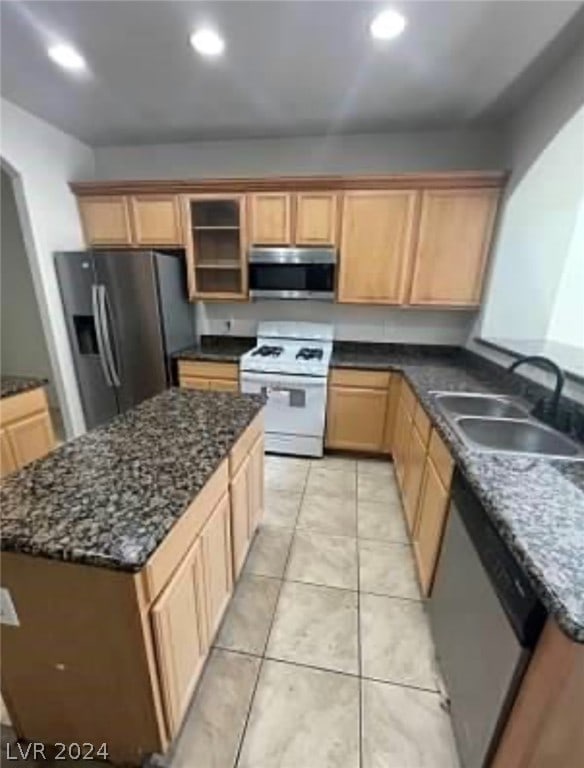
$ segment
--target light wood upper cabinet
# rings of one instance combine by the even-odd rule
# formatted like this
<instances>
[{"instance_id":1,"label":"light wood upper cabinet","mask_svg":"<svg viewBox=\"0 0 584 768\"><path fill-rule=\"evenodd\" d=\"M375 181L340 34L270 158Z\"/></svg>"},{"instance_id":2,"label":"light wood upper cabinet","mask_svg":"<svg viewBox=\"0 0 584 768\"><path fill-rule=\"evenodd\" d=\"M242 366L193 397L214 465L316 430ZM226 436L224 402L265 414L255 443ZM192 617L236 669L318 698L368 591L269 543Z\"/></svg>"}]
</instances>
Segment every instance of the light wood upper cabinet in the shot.
<instances>
[{"instance_id":1,"label":"light wood upper cabinet","mask_svg":"<svg viewBox=\"0 0 584 768\"><path fill-rule=\"evenodd\" d=\"M338 195L330 192L297 193L296 198L295 244L302 246L333 246L337 243L338 220Z\"/></svg>"},{"instance_id":2,"label":"light wood upper cabinet","mask_svg":"<svg viewBox=\"0 0 584 768\"><path fill-rule=\"evenodd\" d=\"M210 637L214 637L220 623L232 591L232 559L230 517L230 503L229 494L225 494L214 510L201 533L208 633Z\"/></svg>"},{"instance_id":3,"label":"light wood upper cabinet","mask_svg":"<svg viewBox=\"0 0 584 768\"><path fill-rule=\"evenodd\" d=\"M292 241L291 214L291 195L286 193L268 192L270 193L258 193L250 195L250 244L257 245L290 245Z\"/></svg>"},{"instance_id":4,"label":"light wood upper cabinet","mask_svg":"<svg viewBox=\"0 0 584 768\"><path fill-rule=\"evenodd\" d=\"M197 540L152 608L151 615L160 679L169 734L171 738L177 734L204 663L207 651L207 633L205 611L204 580L202 563L201 540Z\"/></svg>"},{"instance_id":5,"label":"light wood upper cabinet","mask_svg":"<svg viewBox=\"0 0 584 768\"><path fill-rule=\"evenodd\" d=\"M131 211L136 246L154 246L158 245L177 246L183 245L183 237L181 217L181 210L178 197L174 195L135 195L130 198Z\"/></svg>"},{"instance_id":6,"label":"light wood upper cabinet","mask_svg":"<svg viewBox=\"0 0 584 768\"><path fill-rule=\"evenodd\" d=\"M406 190L402 191L358 191L345 193L343 203L338 292L339 302L360 303L398 304L404 301L408 272L412 251L416 210L417 192Z\"/></svg>"},{"instance_id":7,"label":"light wood upper cabinet","mask_svg":"<svg viewBox=\"0 0 584 768\"><path fill-rule=\"evenodd\" d=\"M417 305L457 306L474 306L480 303L484 273L490 245L499 196L499 189L469 189L428 190L423 192L418 240L414 264L410 303Z\"/></svg>"},{"instance_id":8,"label":"light wood upper cabinet","mask_svg":"<svg viewBox=\"0 0 584 768\"><path fill-rule=\"evenodd\" d=\"M128 199L126 196L117 195L105 196L90 196L79 198L78 203L85 240L88 246L130 246L133 240Z\"/></svg>"}]
</instances>

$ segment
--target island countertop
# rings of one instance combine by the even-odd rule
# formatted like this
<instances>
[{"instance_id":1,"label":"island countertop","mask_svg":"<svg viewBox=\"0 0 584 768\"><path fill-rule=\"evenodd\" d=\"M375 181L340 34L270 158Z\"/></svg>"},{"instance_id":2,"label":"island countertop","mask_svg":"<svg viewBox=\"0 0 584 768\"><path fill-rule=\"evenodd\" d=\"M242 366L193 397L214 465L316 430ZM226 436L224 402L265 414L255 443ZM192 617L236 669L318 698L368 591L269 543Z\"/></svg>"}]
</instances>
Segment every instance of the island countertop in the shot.
<instances>
[{"instance_id":1,"label":"island countertop","mask_svg":"<svg viewBox=\"0 0 584 768\"><path fill-rule=\"evenodd\" d=\"M47 456L6 479L0 489L2 550L16 552L134 572L140 570L209 479L243 432L264 405L263 399L257 396L172 389L149 400L107 424L65 444Z\"/></svg>"}]
</instances>

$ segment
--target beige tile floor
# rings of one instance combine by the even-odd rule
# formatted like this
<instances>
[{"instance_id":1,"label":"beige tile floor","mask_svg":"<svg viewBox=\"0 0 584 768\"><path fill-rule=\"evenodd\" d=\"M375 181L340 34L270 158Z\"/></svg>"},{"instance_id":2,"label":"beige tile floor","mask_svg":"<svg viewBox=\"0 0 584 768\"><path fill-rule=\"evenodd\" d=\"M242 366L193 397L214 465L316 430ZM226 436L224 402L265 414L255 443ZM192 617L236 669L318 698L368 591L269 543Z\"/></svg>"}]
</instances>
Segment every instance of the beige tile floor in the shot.
<instances>
[{"instance_id":1,"label":"beige tile floor","mask_svg":"<svg viewBox=\"0 0 584 768\"><path fill-rule=\"evenodd\" d=\"M333 457L316 461L266 456L266 512L176 744L169 759L170 768L459 768L448 714L441 705L439 681L425 608L421 599L391 464L385 461L362 461Z\"/></svg>"},{"instance_id":2,"label":"beige tile floor","mask_svg":"<svg viewBox=\"0 0 584 768\"><path fill-rule=\"evenodd\" d=\"M362 461L333 457L313 461L271 456L266 457L266 512L215 645L171 763L173 768L444 768L459 768L448 714L442 709L433 646L390 462Z\"/></svg>"}]
</instances>

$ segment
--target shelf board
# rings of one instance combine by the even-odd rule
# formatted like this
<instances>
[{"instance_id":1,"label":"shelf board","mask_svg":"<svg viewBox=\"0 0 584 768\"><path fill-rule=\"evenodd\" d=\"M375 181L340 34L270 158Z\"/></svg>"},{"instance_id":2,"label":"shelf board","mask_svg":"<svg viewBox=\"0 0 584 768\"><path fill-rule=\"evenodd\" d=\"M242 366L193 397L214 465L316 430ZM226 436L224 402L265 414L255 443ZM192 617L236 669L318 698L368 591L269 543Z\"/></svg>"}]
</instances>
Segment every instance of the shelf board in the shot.
<instances>
[{"instance_id":1,"label":"shelf board","mask_svg":"<svg viewBox=\"0 0 584 768\"><path fill-rule=\"evenodd\" d=\"M191 228L196 231L235 231L240 229L240 225L196 225Z\"/></svg>"},{"instance_id":2,"label":"shelf board","mask_svg":"<svg viewBox=\"0 0 584 768\"><path fill-rule=\"evenodd\" d=\"M203 263L201 262L195 263L195 268L198 269L221 270L241 270L241 261L234 261L232 262L211 262Z\"/></svg>"}]
</instances>

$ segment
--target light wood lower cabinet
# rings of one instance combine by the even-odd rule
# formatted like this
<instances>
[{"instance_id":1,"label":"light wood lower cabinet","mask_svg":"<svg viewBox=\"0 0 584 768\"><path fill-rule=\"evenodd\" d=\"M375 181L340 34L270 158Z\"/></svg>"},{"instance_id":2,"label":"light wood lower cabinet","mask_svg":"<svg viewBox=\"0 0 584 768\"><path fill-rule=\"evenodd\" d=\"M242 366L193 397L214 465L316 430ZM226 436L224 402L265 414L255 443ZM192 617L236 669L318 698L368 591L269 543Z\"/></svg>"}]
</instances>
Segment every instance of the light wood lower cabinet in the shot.
<instances>
[{"instance_id":1,"label":"light wood lower cabinet","mask_svg":"<svg viewBox=\"0 0 584 768\"><path fill-rule=\"evenodd\" d=\"M239 369L237 363L232 363L180 360L178 364L179 380L179 386L183 388L232 392L237 393L239 389Z\"/></svg>"},{"instance_id":2,"label":"light wood lower cabinet","mask_svg":"<svg viewBox=\"0 0 584 768\"><path fill-rule=\"evenodd\" d=\"M231 527L233 551L233 566L234 578L238 577L244 564L251 540L252 534L250 522L250 460L249 456L245 458L231 481L231 505L232 520Z\"/></svg>"},{"instance_id":3,"label":"light wood lower cabinet","mask_svg":"<svg viewBox=\"0 0 584 768\"><path fill-rule=\"evenodd\" d=\"M403 500L406 520L410 534L415 531L418 509L418 503L424 470L426 455L426 446L415 425L412 425L410 430L409 445L407 449L407 457L405 475L403 485Z\"/></svg>"},{"instance_id":4,"label":"light wood lower cabinet","mask_svg":"<svg viewBox=\"0 0 584 768\"><path fill-rule=\"evenodd\" d=\"M234 579L238 577L241 571L256 529L263 515L264 499L264 443L263 434L259 432L257 424L253 424L241 438L240 443L248 442L243 447L242 454L232 453L231 466L231 526Z\"/></svg>"},{"instance_id":5,"label":"light wood lower cabinet","mask_svg":"<svg viewBox=\"0 0 584 768\"><path fill-rule=\"evenodd\" d=\"M329 382L326 424L325 443L328 448L369 452L383 452L385 448L385 430L389 388L391 377L388 372L344 369L333 369Z\"/></svg>"},{"instance_id":6,"label":"light wood lower cabinet","mask_svg":"<svg viewBox=\"0 0 584 768\"><path fill-rule=\"evenodd\" d=\"M1 455L0 476L4 476L47 454L55 447L56 443L46 396L43 389L40 388L0 400L0 435Z\"/></svg>"},{"instance_id":7,"label":"light wood lower cabinet","mask_svg":"<svg viewBox=\"0 0 584 768\"><path fill-rule=\"evenodd\" d=\"M151 615L157 651L157 656L168 730L171 737L177 734L203 666L208 649L206 617L205 584L203 569L201 539L197 540L152 608Z\"/></svg>"},{"instance_id":8,"label":"light wood lower cabinet","mask_svg":"<svg viewBox=\"0 0 584 768\"><path fill-rule=\"evenodd\" d=\"M454 468L453 459L436 430L432 428L430 420L407 383L402 379L400 383L400 392L392 444L394 464L398 483L401 493L406 521L413 547L420 583L425 597L430 594L448 512L451 480Z\"/></svg>"},{"instance_id":9,"label":"light wood lower cabinet","mask_svg":"<svg viewBox=\"0 0 584 768\"><path fill-rule=\"evenodd\" d=\"M201 534L208 632L210 637L214 637L220 623L231 593L233 584L232 573L232 565L230 509L230 500L227 493L219 503L207 522Z\"/></svg>"},{"instance_id":10,"label":"light wood lower cabinet","mask_svg":"<svg viewBox=\"0 0 584 768\"><path fill-rule=\"evenodd\" d=\"M18 466L7 432L3 429L0 429L0 478L16 470Z\"/></svg>"},{"instance_id":11,"label":"light wood lower cabinet","mask_svg":"<svg viewBox=\"0 0 584 768\"><path fill-rule=\"evenodd\" d=\"M449 496L449 489L444 486L434 466L433 460L429 456L425 465L417 516L417 524L413 540L413 548L421 586L424 595L429 595L432 584L448 510Z\"/></svg>"},{"instance_id":12,"label":"light wood lower cabinet","mask_svg":"<svg viewBox=\"0 0 584 768\"><path fill-rule=\"evenodd\" d=\"M249 459L249 493L251 538L263 516L264 508L264 438L262 432L255 442L250 452Z\"/></svg>"}]
</instances>

